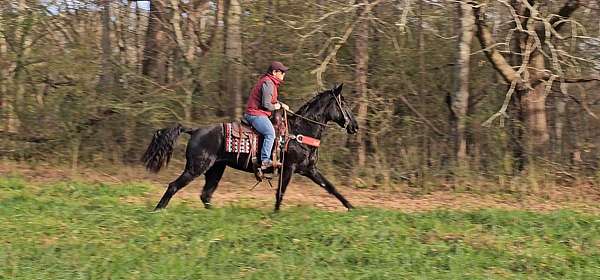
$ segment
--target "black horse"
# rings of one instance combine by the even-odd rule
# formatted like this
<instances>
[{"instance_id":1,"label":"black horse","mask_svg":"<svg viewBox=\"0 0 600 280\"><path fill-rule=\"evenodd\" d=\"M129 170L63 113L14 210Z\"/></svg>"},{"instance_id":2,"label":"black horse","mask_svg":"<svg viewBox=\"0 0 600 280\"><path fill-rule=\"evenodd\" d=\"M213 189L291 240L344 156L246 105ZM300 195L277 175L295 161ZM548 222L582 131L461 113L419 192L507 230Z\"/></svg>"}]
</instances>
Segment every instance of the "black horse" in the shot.
<instances>
[{"instance_id":1,"label":"black horse","mask_svg":"<svg viewBox=\"0 0 600 280\"><path fill-rule=\"evenodd\" d=\"M248 172L253 172L252 165L246 164L248 155L244 154L238 158L237 153L227 153L224 149L224 129L222 124L216 124L208 127L196 129L189 129L177 124L176 126L159 130L155 134L142 159L147 169L152 172L157 172L168 163L172 153L174 143L182 132L191 135L186 151L186 163L184 172L174 181L169 184L166 191L154 210L166 207L173 195L200 175L205 174L205 184L200 197L206 208L210 208L211 198L227 166ZM290 135L304 135L319 139L323 136L327 123L331 121L346 129L348 134L355 134L358 129L358 125L351 111L347 106L341 94L342 84L318 94L305 104L294 114L289 117L289 129ZM309 178L340 200L346 208L351 210L352 206L322 174L317 168L318 148L306 145L290 139L287 150L284 155L280 188L277 189L275 211L279 210L284 194L293 174L298 173Z\"/></svg>"}]
</instances>

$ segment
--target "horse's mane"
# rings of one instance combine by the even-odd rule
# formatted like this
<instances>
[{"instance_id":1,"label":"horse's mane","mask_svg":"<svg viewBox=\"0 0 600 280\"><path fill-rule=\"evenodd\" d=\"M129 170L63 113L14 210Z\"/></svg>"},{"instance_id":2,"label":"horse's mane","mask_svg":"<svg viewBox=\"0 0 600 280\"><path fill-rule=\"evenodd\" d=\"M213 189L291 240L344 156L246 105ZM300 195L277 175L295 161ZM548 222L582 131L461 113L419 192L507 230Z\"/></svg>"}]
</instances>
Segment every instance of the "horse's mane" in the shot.
<instances>
[{"instance_id":1,"label":"horse's mane","mask_svg":"<svg viewBox=\"0 0 600 280\"><path fill-rule=\"evenodd\" d=\"M327 90L322 92L318 93L314 96L297 110L296 114L303 115L307 114L310 109L317 109L319 108L318 103L322 101L322 96L326 93L331 91Z\"/></svg>"}]
</instances>

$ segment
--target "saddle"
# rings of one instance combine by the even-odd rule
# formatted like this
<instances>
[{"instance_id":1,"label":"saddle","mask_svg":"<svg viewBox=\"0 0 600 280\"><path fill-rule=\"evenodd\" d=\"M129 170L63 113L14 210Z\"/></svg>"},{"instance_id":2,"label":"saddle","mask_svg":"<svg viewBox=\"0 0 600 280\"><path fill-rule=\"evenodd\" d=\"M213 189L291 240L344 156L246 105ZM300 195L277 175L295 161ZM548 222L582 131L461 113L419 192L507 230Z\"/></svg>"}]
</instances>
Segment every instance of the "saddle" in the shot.
<instances>
[{"instance_id":1,"label":"saddle","mask_svg":"<svg viewBox=\"0 0 600 280\"><path fill-rule=\"evenodd\" d=\"M238 153L238 158L241 153L247 154L251 154L256 153L259 137L260 134L251 127L250 125L243 121L238 122L232 122L224 124L225 132L225 152Z\"/></svg>"},{"instance_id":2,"label":"saddle","mask_svg":"<svg viewBox=\"0 0 600 280\"><path fill-rule=\"evenodd\" d=\"M258 154L261 148L263 136L254 129L245 119L236 122L224 123L225 133L225 152L236 153L238 161L241 154L247 155L246 167L252 162L253 168L256 172L259 168L260 164ZM275 141L271 157L274 160L279 160L280 150L280 135L284 135L286 130L286 125L284 122L280 112L276 111L271 118L276 134ZM270 173L275 172L271 168Z\"/></svg>"}]
</instances>

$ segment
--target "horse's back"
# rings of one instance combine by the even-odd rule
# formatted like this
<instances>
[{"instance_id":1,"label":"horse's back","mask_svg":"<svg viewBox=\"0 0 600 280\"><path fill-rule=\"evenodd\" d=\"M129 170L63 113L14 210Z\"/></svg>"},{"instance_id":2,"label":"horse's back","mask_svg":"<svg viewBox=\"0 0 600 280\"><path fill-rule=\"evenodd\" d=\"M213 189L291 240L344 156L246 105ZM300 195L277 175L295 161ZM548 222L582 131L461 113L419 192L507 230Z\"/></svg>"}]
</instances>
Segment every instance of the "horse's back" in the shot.
<instances>
[{"instance_id":1,"label":"horse's back","mask_svg":"<svg viewBox=\"0 0 600 280\"><path fill-rule=\"evenodd\" d=\"M208 154L212 154L217 155L222 148L223 142L223 128L222 124L216 124L205 127L202 127L197 129L193 132L187 146L187 151L188 155Z\"/></svg>"}]
</instances>

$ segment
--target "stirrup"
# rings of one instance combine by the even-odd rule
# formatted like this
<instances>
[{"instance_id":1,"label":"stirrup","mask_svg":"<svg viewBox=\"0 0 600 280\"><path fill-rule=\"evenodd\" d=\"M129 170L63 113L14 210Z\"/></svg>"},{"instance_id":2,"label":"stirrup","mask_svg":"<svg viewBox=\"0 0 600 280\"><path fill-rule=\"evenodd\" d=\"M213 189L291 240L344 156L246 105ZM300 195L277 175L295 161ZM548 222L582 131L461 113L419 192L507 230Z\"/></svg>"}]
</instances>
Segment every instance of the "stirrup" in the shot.
<instances>
[{"instance_id":1,"label":"stirrup","mask_svg":"<svg viewBox=\"0 0 600 280\"><path fill-rule=\"evenodd\" d=\"M262 168L258 167L254 172L255 178L259 183L263 181L264 179L268 180L272 180L274 178L271 176L265 175L267 174L263 172Z\"/></svg>"},{"instance_id":2,"label":"stirrup","mask_svg":"<svg viewBox=\"0 0 600 280\"><path fill-rule=\"evenodd\" d=\"M258 182L262 182L264 177L264 173L263 173L261 168L259 167L257 168L256 168L254 173L255 177L255 178Z\"/></svg>"}]
</instances>

